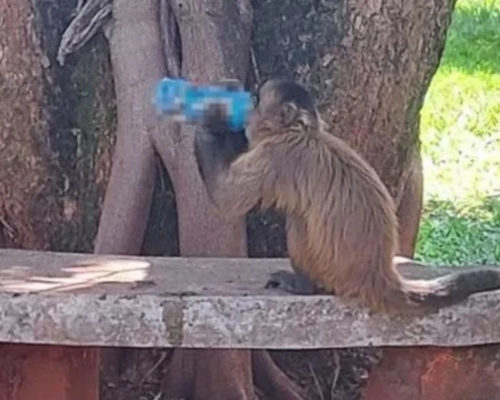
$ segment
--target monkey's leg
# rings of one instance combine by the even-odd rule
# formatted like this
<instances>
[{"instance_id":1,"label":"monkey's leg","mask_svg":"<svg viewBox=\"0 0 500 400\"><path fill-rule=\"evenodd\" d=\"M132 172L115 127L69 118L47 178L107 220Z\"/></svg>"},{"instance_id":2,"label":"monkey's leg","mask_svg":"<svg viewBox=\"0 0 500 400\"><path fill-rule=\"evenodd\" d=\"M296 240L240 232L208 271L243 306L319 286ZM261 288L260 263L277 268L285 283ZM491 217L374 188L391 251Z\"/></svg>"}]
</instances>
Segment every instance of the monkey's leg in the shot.
<instances>
[{"instance_id":1,"label":"monkey's leg","mask_svg":"<svg viewBox=\"0 0 500 400\"><path fill-rule=\"evenodd\" d=\"M294 294L303 295L321 294L325 292L317 286L308 276L304 271L303 264L303 257L307 244L306 242L307 234L305 222L302 218L294 216L289 216L286 221L287 239L288 249L290 254L291 264L295 272L292 272L283 270L272 273L265 287L268 288L274 288Z\"/></svg>"},{"instance_id":2,"label":"monkey's leg","mask_svg":"<svg viewBox=\"0 0 500 400\"><path fill-rule=\"evenodd\" d=\"M221 141L223 136L209 130L197 132L195 139L195 153L201 176L205 184L209 197L223 218L230 219L243 216L253 208L260 200L263 183L270 168L269 163L272 156L267 149L253 150L242 154L232 162L231 158L244 149L246 140L243 135L237 138L236 133L225 133L235 138L231 142L227 140Z\"/></svg>"},{"instance_id":3,"label":"monkey's leg","mask_svg":"<svg viewBox=\"0 0 500 400\"><path fill-rule=\"evenodd\" d=\"M321 289L308 278L308 276L301 272L294 265L292 260L292 266L296 272L292 272L283 270L271 274L270 278L266 284L265 288L274 288L294 294L303 295L321 294L326 293Z\"/></svg>"}]
</instances>

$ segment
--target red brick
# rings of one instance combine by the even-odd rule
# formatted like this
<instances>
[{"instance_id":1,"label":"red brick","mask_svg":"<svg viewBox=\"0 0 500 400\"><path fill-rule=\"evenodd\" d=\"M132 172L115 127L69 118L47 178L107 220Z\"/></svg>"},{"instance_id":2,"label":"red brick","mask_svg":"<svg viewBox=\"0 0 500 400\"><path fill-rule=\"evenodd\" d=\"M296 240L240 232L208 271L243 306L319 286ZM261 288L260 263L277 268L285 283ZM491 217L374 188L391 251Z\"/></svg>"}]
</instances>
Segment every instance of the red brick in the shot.
<instances>
[{"instance_id":1,"label":"red brick","mask_svg":"<svg viewBox=\"0 0 500 400\"><path fill-rule=\"evenodd\" d=\"M428 347L408 348L389 348L385 350L382 362L372 370L364 394L364 400L500 400L500 345L491 345L465 348L432 348Z\"/></svg>"},{"instance_id":2,"label":"red brick","mask_svg":"<svg viewBox=\"0 0 500 400\"><path fill-rule=\"evenodd\" d=\"M0 400L98 400L99 360L99 349L85 348L54 346L22 345L0 344Z\"/></svg>"}]
</instances>

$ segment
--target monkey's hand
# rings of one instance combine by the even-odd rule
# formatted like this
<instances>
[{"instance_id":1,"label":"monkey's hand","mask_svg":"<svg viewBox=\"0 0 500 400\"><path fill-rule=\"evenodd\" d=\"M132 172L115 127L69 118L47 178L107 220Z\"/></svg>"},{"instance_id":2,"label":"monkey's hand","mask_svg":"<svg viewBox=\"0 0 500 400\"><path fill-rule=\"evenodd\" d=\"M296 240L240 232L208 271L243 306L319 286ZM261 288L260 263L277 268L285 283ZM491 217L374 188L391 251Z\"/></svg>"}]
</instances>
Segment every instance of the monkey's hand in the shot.
<instances>
[{"instance_id":1,"label":"monkey's hand","mask_svg":"<svg viewBox=\"0 0 500 400\"><path fill-rule=\"evenodd\" d=\"M221 170L227 168L232 161L240 154L246 150L248 144L244 132L230 132L227 123L227 111L222 105L209 105L205 111L203 116L202 127L197 131L195 139L195 154L201 175L205 182L210 181L214 180Z\"/></svg>"},{"instance_id":2,"label":"monkey's hand","mask_svg":"<svg viewBox=\"0 0 500 400\"><path fill-rule=\"evenodd\" d=\"M306 275L283 270L271 274L265 288L269 288L278 289L292 294L303 295L324 294L325 290L318 288Z\"/></svg>"},{"instance_id":3,"label":"monkey's hand","mask_svg":"<svg viewBox=\"0 0 500 400\"><path fill-rule=\"evenodd\" d=\"M231 133L229 129L228 118L228 111L226 106L222 104L207 104L205 109L202 115L201 125L204 129L205 132L214 135L230 135Z\"/></svg>"}]
</instances>

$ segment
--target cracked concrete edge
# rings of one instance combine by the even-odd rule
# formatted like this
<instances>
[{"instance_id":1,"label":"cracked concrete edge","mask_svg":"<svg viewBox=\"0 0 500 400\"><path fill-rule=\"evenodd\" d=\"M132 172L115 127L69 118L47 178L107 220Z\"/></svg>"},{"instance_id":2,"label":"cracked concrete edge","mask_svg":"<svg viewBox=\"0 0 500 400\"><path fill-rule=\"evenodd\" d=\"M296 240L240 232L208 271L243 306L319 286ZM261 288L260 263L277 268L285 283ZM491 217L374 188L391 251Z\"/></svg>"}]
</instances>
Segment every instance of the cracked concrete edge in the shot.
<instances>
[{"instance_id":1,"label":"cracked concrete edge","mask_svg":"<svg viewBox=\"0 0 500 400\"><path fill-rule=\"evenodd\" d=\"M368 346L467 346L500 342L500 291L472 295L467 301L421 318L391 318L378 315L369 315L366 311L345 305L338 298L327 296L207 296L109 295L64 293L48 295L0 293L0 342L89 346L225 348L311 349Z\"/></svg>"}]
</instances>

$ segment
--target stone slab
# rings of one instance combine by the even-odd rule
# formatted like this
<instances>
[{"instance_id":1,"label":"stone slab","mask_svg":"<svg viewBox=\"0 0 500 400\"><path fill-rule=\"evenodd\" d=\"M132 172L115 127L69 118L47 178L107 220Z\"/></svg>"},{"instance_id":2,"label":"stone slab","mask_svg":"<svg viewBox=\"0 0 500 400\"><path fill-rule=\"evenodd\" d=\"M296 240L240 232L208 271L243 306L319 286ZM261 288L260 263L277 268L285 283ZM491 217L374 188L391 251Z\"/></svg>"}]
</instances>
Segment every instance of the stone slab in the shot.
<instances>
[{"instance_id":1,"label":"stone slab","mask_svg":"<svg viewBox=\"0 0 500 400\"><path fill-rule=\"evenodd\" d=\"M92 255L11 250L0 250L0 342L88 346L300 349L352 347L362 346L465 346L500 342L500 291L474 295L462 303L422 318L392 318L370 314L365 310L349 306L334 296L292 296L264 288L269 273L288 267L288 261L283 259L172 258ZM413 278L424 278L445 274L450 269L434 268L408 268L402 265L402 273Z\"/></svg>"}]
</instances>

